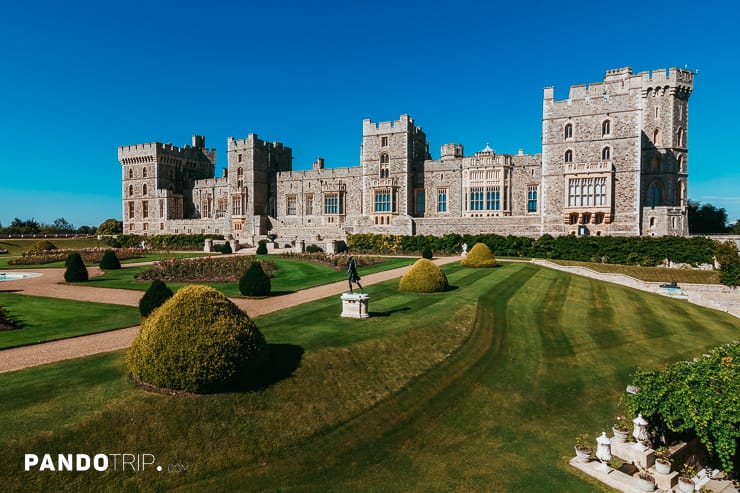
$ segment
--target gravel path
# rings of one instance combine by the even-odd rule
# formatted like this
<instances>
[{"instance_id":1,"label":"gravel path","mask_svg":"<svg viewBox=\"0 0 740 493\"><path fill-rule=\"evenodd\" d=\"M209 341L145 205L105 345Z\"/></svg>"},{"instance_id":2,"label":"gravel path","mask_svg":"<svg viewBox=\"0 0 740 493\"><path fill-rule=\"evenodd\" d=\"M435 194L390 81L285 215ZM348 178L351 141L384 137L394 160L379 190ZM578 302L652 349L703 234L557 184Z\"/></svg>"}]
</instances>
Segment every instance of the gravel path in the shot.
<instances>
[{"instance_id":1,"label":"gravel path","mask_svg":"<svg viewBox=\"0 0 740 493\"><path fill-rule=\"evenodd\" d=\"M136 326L128 328L0 351L0 373L12 371L48 363L126 348L131 344L140 327ZM1 283L3 290L23 294L134 306L138 306L138 301L142 295L141 291L89 287L62 284L64 269L43 269L28 272L38 272L44 274L39 277ZM252 317L258 316L300 304L345 292L348 286L347 281L342 281L307 289L285 295L260 299L233 298L232 301ZM400 268L362 276L362 285L366 286L399 277L411 267ZM439 265L457 261L460 257L444 257L433 260ZM102 272L96 267L88 268L91 279ZM338 313L342 310L338 302L337 308Z\"/></svg>"}]
</instances>

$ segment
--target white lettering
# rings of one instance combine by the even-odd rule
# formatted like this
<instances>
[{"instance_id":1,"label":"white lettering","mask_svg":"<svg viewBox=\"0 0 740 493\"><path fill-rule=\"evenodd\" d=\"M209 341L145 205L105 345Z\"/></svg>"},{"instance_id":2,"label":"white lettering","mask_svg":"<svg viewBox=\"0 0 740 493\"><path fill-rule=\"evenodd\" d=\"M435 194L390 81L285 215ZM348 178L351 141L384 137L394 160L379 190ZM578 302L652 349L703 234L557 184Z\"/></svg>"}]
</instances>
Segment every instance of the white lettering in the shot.
<instances>
[{"instance_id":1,"label":"white lettering","mask_svg":"<svg viewBox=\"0 0 740 493\"><path fill-rule=\"evenodd\" d=\"M90 457L85 454L77 454L76 459L76 471L85 471L89 470L90 466Z\"/></svg>"},{"instance_id":2,"label":"white lettering","mask_svg":"<svg viewBox=\"0 0 740 493\"><path fill-rule=\"evenodd\" d=\"M134 464L135 456L134 454L126 454L126 453L122 455L122 470L126 471L126 465L130 465L132 471L135 471L136 469ZM129 460L126 459L128 458Z\"/></svg>"},{"instance_id":3,"label":"white lettering","mask_svg":"<svg viewBox=\"0 0 740 493\"><path fill-rule=\"evenodd\" d=\"M94 465L94 469L98 471L103 471L107 470L108 466L108 459L107 455L103 454L98 454L93 457Z\"/></svg>"},{"instance_id":4,"label":"white lettering","mask_svg":"<svg viewBox=\"0 0 740 493\"><path fill-rule=\"evenodd\" d=\"M39 463L39 459L37 455L35 454L25 454L25 456L24 460L25 466L24 467L25 471L29 471L31 467L36 465Z\"/></svg>"},{"instance_id":5,"label":"white lettering","mask_svg":"<svg viewBox=\"0 0 740 493\"><path fill-rule=\"evenodd\" d=\"M58 465L57 470L62 471L66 470L69 471L73 471L73 459L72 454L58 454Z\"/></svg>"},{"instance_id":6,"label":"white lettering","mask_svg":"<svg viewBox=\"0 0 740 493\"><path fill-rule=\"evenodd\" d=\"M147 465L152 465L155 463L156 459L154 455L152 454L142 454L141 457L141 461L142 465L141 470L145 469ZM145 459L149 457L150 459L151 457L151 462L149 462Z\"/></svg>"},{"instance_id":7,"label":"white lettering","mask_svg":"<svg viewBox=\"0 0 740 493\"><path fill-rule=\"evenodd\" d=\"M48 454L44 454L41 463L39 470L41 471L48 470L54 471L55 470L53 461L50 455Z\"/></svg>"}]
</instances>

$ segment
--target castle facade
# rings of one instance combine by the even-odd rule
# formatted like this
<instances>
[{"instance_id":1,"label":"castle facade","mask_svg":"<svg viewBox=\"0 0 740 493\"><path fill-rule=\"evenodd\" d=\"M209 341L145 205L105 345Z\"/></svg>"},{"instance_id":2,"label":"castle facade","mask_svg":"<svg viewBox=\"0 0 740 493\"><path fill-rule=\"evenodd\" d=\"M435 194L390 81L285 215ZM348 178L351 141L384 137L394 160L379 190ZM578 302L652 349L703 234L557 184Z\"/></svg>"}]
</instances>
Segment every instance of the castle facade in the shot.
<instances>
[{"instance_id":1,"label":"castle facade","mask_svg":"<svg viewBox=\"0 0 740 493\"><path fill-rule=\"evenodd\" d=\"M567 100L555 101L553 87L543 89L542 154L499 154L488 146L466 157L462 144L443 144L439 159L432 159L424 132L407 114L392 122L364 121L359 166L326 169L320 157L309 171L292 171L292 150L279 142L267 142L250 133L245 139L228 138L227 164L221 177L215 178L216 152L205 147L205 137L193 136L192 144L181 147L156 142L118 147L118 156L123 172L122 187L124 232L131 235L195 233L231 235L244 244L269 235L282 243L296 240L315 241L319 238L342 240L352 233L405 234L490 233L537 237L546 233L553 235L687 235L688 137L688 99L693 89L693 72L676 68L633 74L630 67L607 71L602 82L571 86Z\"/></svg>"}]
</instances>

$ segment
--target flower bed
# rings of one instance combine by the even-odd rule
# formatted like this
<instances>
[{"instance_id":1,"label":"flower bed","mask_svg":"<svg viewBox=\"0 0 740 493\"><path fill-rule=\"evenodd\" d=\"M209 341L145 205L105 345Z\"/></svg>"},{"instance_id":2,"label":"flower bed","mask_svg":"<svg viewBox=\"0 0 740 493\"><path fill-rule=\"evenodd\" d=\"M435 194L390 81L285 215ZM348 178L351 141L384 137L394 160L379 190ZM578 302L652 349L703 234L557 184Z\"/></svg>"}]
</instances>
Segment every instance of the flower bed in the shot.
<instances>
[{"instance_id":1,"label":"flower bed","mask_svg":"<svg viewBox=\"0 0 740 493\"><path fill-rule=\"evenodd\" d=\"M281 257L317 263L328 266L338 271L342 271L348 269L348 256L344 255L331 255L324 253L306 253L302 254L294 253L283 253ZM355 260L358 268L382 263L386 261L383 257L371 256L356 256Z\"/></svg>"},{"instance_id":2,"label":"flower bed","mask_svg":"<svg viewBox=\"0 0 740 493\"><path fill-rule=\"evenodd\" d=\"M152 268L136 274L134 279L147 281L158 279L169 282L238 282L240 278L249 267L251 263L257 261L254 256L234 256L228 257L174 258L161 260ZM268 260L260 260L260 264L267 275L272 278L277 267Z\"/></svg>"},{"instance_id":3,"label":"flower bed","mask_svg":"<svg viewBox=\"0 0 740 493\"><path fill-rule=\"evenodd\" d=\"M11 265L32 265L52 263L53 262L66 261L69 255L76 252L80 254L84 262L89 263L99 263L102 259L104 252L111 248L92 248L79 250L71 249L61 249L33 252L24 252L18 257L8 262ZM139 248L118 248L113 250L119 260L123 260L142 257L146 254L145 251Z\"/></svg>"}]
</instances>

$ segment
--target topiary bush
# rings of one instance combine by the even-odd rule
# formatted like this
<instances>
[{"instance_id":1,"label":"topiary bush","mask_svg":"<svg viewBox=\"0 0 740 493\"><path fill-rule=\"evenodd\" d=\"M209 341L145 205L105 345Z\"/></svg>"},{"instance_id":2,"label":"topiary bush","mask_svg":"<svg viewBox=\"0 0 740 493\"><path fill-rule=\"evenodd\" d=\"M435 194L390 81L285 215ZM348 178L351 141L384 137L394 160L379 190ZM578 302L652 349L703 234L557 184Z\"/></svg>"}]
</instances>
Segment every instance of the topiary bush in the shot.
<instances>
[{"instance_id":1,"label":"topiary bush","mask_svg":"<svg viewBox=\"0 0 740 493\"><path fill-rule=\"evenodd\" d=\"M467 255L460 262L460 264L469 267L494 267L499 265L489 247L483 243L476 243Z\"/></svg>"},{"instance_id":2,"label":"topiary bush","mask_svg":"<svg viewBox=\"0 0 740 493\"><path fill-rule=\"evenodd\" d=\"M232 254L233 252L230 244L228 241L222 245L219 251L223 254Z\"/></svg>"},{"instance_id":3,"label":"topiary bush","mask_svg":"<svg viewBox=\"0 0 740 493\"><path fill-rule=\"evenodd\" d=\"M51 250L55 250L58 248L54 244L47 240L40 240L31 245L27 251L32 253L35 252L41 252Z\"/></svg>"},{"instance_id":4,"label":"topiary bush","mask_svg":"<svg viewBox=\"0 0 740 493\"><path fill-rule=\"evenodd\" d=\"M427 259L420 259L416 261L408 272L401 277L399 284L399 289L406 292L427 293L443 291L448 288L448 281L446 276L442 270L435 264Z\"/></svg>"},{"instance_id":5,"label":"topiary bush","mask_svg":"<svg viewBox=\"0 0 740 493\"><path fill-rule=\"evenodd\" d=\"M81 256L79 253L76 252L69 255L65 263L66 270L64 276L65 281L71 283L88 281L88 273Z\"/></svg>"},{"instance_id":6,"label":"topiary bush","mask_svg":"<svg viewBox=\"0 0 740 493\"><path fill-rule=\"evenodd\" d=\"M421 253L422 258L424 258L430 260L433 258L433 253L430 247L426 246L427 247L424 247Z\"/></svg>"},{"instance_id":7,"label":"topiary bush","mask_svg":"<svg viewBox=\"0 0 740 493\"><path fill-rule=\"evenodd\" d=\"M314 244L310 244L305 247L305 252L309 254L319 253L323 253L323 249L319 246Z\"/></svg>"},{"instance_id":8,"label":"topiary bush","mask_svg":"<svg viewBox=\"0 0 740 493\"><path fill-rule=\"evenodd\" d=\"M266 244L266 240L260 240L257 247L256 254L260 255L264 255L268 253L267 247Z\"/></svg>"},{"instance_id":9,"label":"topiary bush","mask_svg":"<svg viewBox=\"0 0 740 493\"><path fill-rule=\"evenodd\" d=\"M191 285L181 289L143 322L142 327L127 353L126 362L133 378L139 381L159 387L198 393L214 392L230 388L243 383L258 372L267 359L268 349L264 337L246 314L219 292L207 286Z\"/></svg>"},{"instance_id":10,"label":"topiary bush","mask_svg":"<svg viewBox=\"0 0 740 493\"><path fill-rule=\"evenodd\" d=\"M102 270L114 270L121 269L121 265L120 261L114 251L109 249L105 251L99 265Z\"/></svg>"},{"instance_id":11,"label":"topiary bush","mask_svg":"<svg viewBox=\"0 0 740 493\"><path fill-rule=\"evenodd\" d=\"M252 263L247 270L242 276L239 282L239 289L241 294L245 296L265 296L269 295L271 288L271 282L269 278L262 268L261 264L258 262L252 262Z\"/></svg>"},{"instance_id":12,"label":"topiary bush","mask_svg":"<svg viewBox=\"0 0 740 493\"><path fill-rule=\"evenodd\" d=\"M174 295L172 291L161 279L155 279L142 297L139 302L139 310L142 318L148 317L152 312L166 301Z\"/></svg>"},{"instance_id":13,"label":"topiary bush","mask_svg":"<svg viewBox=\"0 0 740 493\"><path fill-rule=\"evenodd\" d=\"M6 311L2 305L0 305L0 331L10 330L14 330L20 328L20 324L13 319Z\"/></svg>"}]
</instances>

